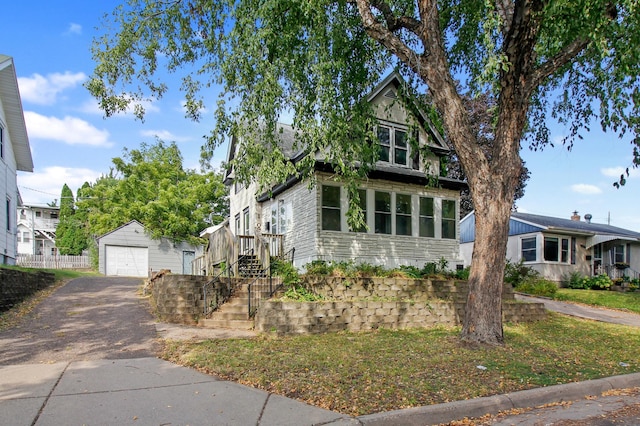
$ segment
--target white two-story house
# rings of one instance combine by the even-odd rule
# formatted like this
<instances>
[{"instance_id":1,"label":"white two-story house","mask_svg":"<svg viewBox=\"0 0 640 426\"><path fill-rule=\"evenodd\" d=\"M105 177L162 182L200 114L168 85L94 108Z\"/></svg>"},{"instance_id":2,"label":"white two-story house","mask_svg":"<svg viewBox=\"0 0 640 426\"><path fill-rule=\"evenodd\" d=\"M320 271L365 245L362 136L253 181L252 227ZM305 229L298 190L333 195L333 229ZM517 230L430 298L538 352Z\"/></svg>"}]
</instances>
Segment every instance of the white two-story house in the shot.
<instances>
[{"instance_id":1,"label":"white two-story house","mask_svg":"<svg viewBox=\"0 0 640 426\"><path fill-rule=\"evenodd\" d=\"M403 265L422 267L425 263L446 260L452 270L462 263L459 252L459 234L458 219L460 191L466 183L439 176L441 158L449 153L447 146L425 114L412 115L409 111L416 108L405 108L398 94L400 86L405 84L399 74L391 73L369 95L366 101L371 103L378 118L377 132L379 148L379 160L359 189L360 204L367 226L360 229L350 229L347 223L348 194L343 184L335 178L332 168L317 155L315 163L315 185L310 190L308 184L295 177L275 186L267 193L257 193L257 183L244 186L236 181L233 168L227 169L225 182L230 188L230 216L228 222L209 234L209 263L231 262L245 251L268 247L271 256L294 252L293 261L297 268L314 261L350 261L380 265L391 268ZM306 153L294 150L294 130L289 126L281 123L278 136L284 153L294 162ZM409 141L409 131L416 128L419 147L429 147L429 155L423 156L413 150ZM232 136L229 148L227 162L234 160L242 141ZM227 255L234 244L236 248L233 256Z\"/></svg>"},{"instance_id":2,"label":"white two-story house","mask_svg":"<svg viewBox=\"0 0 640 426\"><path fill-rule=\"evenodd\" d=\"M32 205L23 205L18 207L17 212L17 231L18 254L37 255L44 255L48 256L57 254L56 241L56 228L59 222L59 207Z\"/></svg>"},{"instance_id":3,"label":"white two-story house","mask_svg":"<svg viewBox=\"0 0 640 426\"><path fill-rule=\"evenodd\" d=\"M8 56L0 54L0 197L4 197L5 207L2 214L0 212L0 264L15 264L17 255L17 232L16 209L21 203L17 183L17 171L33 172L33 163L22 106L13 59Z\"/></svg>"}]
</instances>

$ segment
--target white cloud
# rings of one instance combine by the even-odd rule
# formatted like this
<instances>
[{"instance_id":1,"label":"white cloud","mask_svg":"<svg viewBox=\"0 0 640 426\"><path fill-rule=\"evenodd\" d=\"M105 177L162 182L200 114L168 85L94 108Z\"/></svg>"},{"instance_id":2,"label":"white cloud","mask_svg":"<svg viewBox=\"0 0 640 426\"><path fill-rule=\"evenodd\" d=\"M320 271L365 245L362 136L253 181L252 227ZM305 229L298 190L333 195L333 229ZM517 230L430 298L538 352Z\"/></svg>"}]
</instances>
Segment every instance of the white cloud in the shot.
<instances>
[{"instance_id":1,"label":"white cloud","mask_svg":"<svg viewBox=\"0 0 640 426\"><path fill-rule=\"evenodd\" d=\"M186 137L177 136L167 130L147 130L139 132L142 136L149 137L158 138L165 142L185 142L191 139Z\"/></svg>"},{"instance_id":2,"label":"white cloud","mask_svg":"<svg viewBox=\"0 0 640 426\"><path fill-rule=\"evenodd\" d=\"M18 178L18 185L24 203L29 204L45 204L57 199L59 206L59 201L62 188L65 183L69 186L75 197L78 189L86 182L93 183L102 174L91 169L81 168L70 168L54 166L52 167L47 167L42 170L35 170L34 173L19 173Z\"/></svg>"},{"instance_id":3,"label":"white cloud","mask_svg":"<svg viewBox=\"0 0 640 426\"><path fill-rule=\"evenodd\" d=\"M30 102L41 105L50 105L55 103L59 94L65 90L72 88L82 83L87 79L87 75L81 72L77 73L72 73L67 71L63 74L59 73L48 74L46 77L36 73L29 77L19 77L18 82L22 101Z\"/></svg>"},{"instance_id":4,"label":"white cloud","mask_svg":"<svg viewBox=\"0 0 640 426\"><path fill-rule=\"evenodd\" d=\"M105 130L99 130L87 121L74 117L66 116L62 119L54 117L49 117L30 111L25 111L24 114L29 137L33 138L48 139L59 141L71 145L83 145L105 147L109 147L113 145L109 140L109 132Z\"/></svg>"},{"instance_id":5,"label":"white cloud","mask_svg":"<svg viewBox=\"0 0 640 426\"><path fill-rule=\"evenodd\" d=\"M82 27L80 24L74 23L70 23L68 28L66 32L65 33L66 35L77 34L82 34Z\"/></svg>"},{"instance_id":6,"label":"white cloud","mask_svg":"<svg viewBox=\"0 0 640 426\"><path fill-rule=\"evenodd\" d=\"M593 195L602 193L602 190L598 187L594 185L584 184L575 184L570 187L572 191L580 194L587 195Z\"/></svg>"},{"instance_id":7,"label":"white cloud","mask_svg":"<svg viewBox=\"0 0 640 426\"><path fill-rule=\"evenodd\" d=\"M605 176L614 178L618 178L624 174L626 178L626 168L622 167L611 167L609 168L602 168L601 173ZM629 168L629 178L635 178L640 177L640 169L634 168Z\"/></svg>"}]
</instances>

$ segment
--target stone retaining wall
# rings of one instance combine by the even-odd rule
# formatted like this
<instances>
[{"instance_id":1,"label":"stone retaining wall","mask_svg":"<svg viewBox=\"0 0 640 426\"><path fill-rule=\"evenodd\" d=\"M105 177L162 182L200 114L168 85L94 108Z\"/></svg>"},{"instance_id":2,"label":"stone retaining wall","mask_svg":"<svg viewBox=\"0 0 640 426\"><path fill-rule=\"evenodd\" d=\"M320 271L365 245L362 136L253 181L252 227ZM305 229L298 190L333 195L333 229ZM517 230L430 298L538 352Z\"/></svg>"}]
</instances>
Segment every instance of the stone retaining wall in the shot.
<instances>
[{"instance_id":1,"label":"stone retaining wall","mask_svg":"<svg viewBox=\"0 0 640 426\"><path fill-rule=\"evenodd\" d=\"M10 269L0 268L0 312L8 310L34 293L51 285L55 282L55 276L53 273L41 271L35 272L26 272Z\"/></svg>"},{"instance_id":2,"label":"stone retaining wall","mask_svg":"<svg viewBox=\"0 0 640 426\"><path fill-rule=\"evenodd\" d=\"M305 276L305 286L315 293L333 300L384 299L423 301L438 299L460 303L466 303L468 291L468 281L454 280L442 280L395 278L355 278L312 276ZM503 300L515 300L513 288L506 284L503 288Z\"/></svg>"},{"instance_id":3,"label":"stone retaining wall","mask_svg":"<svg viewBox=\"0 0 640 426\"><path fill-rule=\"evenodd\" d=\"M461 325L468 291L467 281L394 278L351 278L308 276L305 281L306 287L315 293L331 300L326 302L305 302L272 300L262 301L255 318L255 330L262 332L275 332L279 334L296 334L332 332L345 330L354 331L370 330L380 328L400 329L433 327L439 325L454 326ZM543 304L527 304L515 302L512 287L507 285L503 289L503 320L509 322L521 322L541 320L547 316Z\"/></svg>"},{"instance_id":4,"label":"stone retaining wall","mask_svg":"<svg viewBox=\"0 0 640 426\"><path fill-rule=\"evenodd\" d=\"M255 318L255 330L261 332L275 332L279 334L297 334L335 332L344 330L359 331L381 328L395 329L424 328L440 325L453 326L461 325L464 313L464 304L437 300L422 302L343 301L337 302L290 302L270 300L261 303ZM546 318L546 312L543 304L529 304L514 302L504 302L503 307L503 319L507 322L523 322L540 320Z\"/></svg>"},{"instance_id":5,"label":"stone retaining wall","mask_svg":"<svg viewBox=\"0 0 640 426\"><path fill-rule=\"evenodd\" d=\"M151 304L156 314L160 320L174 323L191 324L196 324L198 320L202 315L203 306L202 297L202 286L212 278L207 276L179 275L168 274L157 277L148 284L151 291Z\"/></svg>"}]
</instances>

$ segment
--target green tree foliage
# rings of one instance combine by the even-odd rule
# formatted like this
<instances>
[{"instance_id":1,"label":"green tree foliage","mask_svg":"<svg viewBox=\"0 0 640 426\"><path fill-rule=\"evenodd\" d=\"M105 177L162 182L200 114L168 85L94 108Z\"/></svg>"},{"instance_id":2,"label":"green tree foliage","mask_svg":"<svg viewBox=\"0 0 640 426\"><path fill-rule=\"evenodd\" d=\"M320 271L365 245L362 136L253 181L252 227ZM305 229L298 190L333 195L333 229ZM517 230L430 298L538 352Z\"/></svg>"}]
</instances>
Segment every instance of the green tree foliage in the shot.
<instances>
[{"instance_id":1,"label":"green tree foliage","mask_svg":"<svg viewBox=\"0 0 640 426\"><path fill-rule=\"evenodd\" d=\"M81 255L83 251L88 247L88 236L86 232L86 224L80 216L76 215L75 203L72 191L65 183L61 192L59 222L56 228L56 245L60 253L64 255Z\"/></svg>"},{"instance_id":2,"label":"green tree foliage","mask_svg":"<svg viewBox=\"0 0 640 426\"><path fill-rule=\"evenodd\" d=\"M188 116L198 120L207 87L221 83L223 90L216 113L216 127L204 148L205 158L231 132L242 141L235 169L240 178L255 177L266 186L298 171L309 174L312 158L292 166L275 145L276 120L283 114L292 114L300 148L327 153L337 174L344 177L353 193L354 181L367 171L357 165L369 165L377 158L370 144L353 142L373 139L373 114L362 100L384 73L396 66L412 87L408 94L427 90L467 177L476 214L476 236L462 336L467 341L502 344L501 297L509 215L523 167L519 153L523 139L536 150L550 143L547 118L557 119L569 127L568 146L595 122L632 144L635 165L640 164L640 6L636 0L487 0L483 1L389 0L217 0L178 0L174 1L130 0L115 11L101 38L95 40L93 54L98 64L87 85L108 116L134 104L139 117L145 114L139 100L162 97L170 79L158 70L163 68L180 76L187 101ZM490 149L479 142L460 91L490 94L496 101L491 123L494 140Z\"/></svg>"},{"instance_id":3,"label":"green tree foliage","mask_svg":"<svg viewBox=\"0 0 640 426\"><path fill-rule=\"evenodd\" d=\"M198 233L208 226L222 221L228 213L226 190L220 175L213 172L199 174L192 170L184 170L180 151L175 143L167 144L159 140L153 145L142 144L139 149L125 150L123 156L112 159L113 167L107 175L102 175L92 186L84 186L79 192L78 209L86 218L92 236L99 236L133 220L141 222L152 238L166 237L177 242L184 241L197 242Z\"/></svg>"}]
</instances>

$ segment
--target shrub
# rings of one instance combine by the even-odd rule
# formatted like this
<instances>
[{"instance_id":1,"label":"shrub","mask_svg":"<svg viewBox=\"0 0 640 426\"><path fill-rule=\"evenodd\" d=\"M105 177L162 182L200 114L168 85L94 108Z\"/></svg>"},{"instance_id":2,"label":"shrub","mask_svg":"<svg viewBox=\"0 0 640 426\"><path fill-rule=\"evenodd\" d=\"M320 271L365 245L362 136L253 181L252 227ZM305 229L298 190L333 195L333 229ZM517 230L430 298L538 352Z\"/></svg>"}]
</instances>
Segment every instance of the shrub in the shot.
<instances>
[{"instance_id":1,"label":"shrub","mask_svg":"<svg viewBox=\"0 0 640 426\"><path fill-rule=\"evenodd\" d=\"M514 288L526 282L531 280L538 279L540 276L539 272L528 266L523 265L523 260L521 259L518 263L512 263L508 259L505 266L504 279L505 282L511 284Z\"/></svg>"},{"instance_id":2,"label":"shrub","mask_svg":"<svg viewBox=\"0 0 640 426\"><path fill-rule=\"evenodd\" d=\"M454 276L456 279L463 280L468 280L470 272L470 267L468 266L463 269L459 270L456 270Z\"/></svg>"},{"instance_id":3,"label":"shrub","mask_svg":"<svg viewBox=\"0 0 640 426\"><path fill-rule=\"evenodd\" d=\"M305 265L306 274L311 275L329 275L331 272L331 268L326 261L322 260L315 260Z\"/></svg>"},{"instance_id":4,"label":"shrub","mask_svg":"<svg viewBox=\"0 0 640 426\"><path fill-rule=\"evenodd\" d=\"M610 277L606 274L602 274L594 277L588 277L584 278L585 284L584 282L585 288L596 290L609 290L613 283Z\"/></svg>"},{"instance_id":5,"label":"shrub","mask_svg":"<svg viewBox=\"0 0 640 426\"><path fill-rule=\"evenodd\" d=\"M587 284L586 278L576 271L574 271L567 276L563 277L563 285L568 288L573 289L588 289Z\"/></svg>"},{"instance_id":6,"label":"shrub","mask_svg":"<svg viewBox=\"0 0 640 426\"><path fill-rule=\"evenodd\" d=\"M285 286L290 286L295 285L301 282L297 269L290 263L274 259L271 263L271 268L272 274L281 277Z\"/></svg>"},{"instance_id":7,"label":"shrub","mask_svg":"<svg viewBox=\"0 0 640 426\"><path fill-rule=\"evenodd\" d=\"M542 278L536 278L534 279L530 279L524 282L519 284L515 289L516 291L528 294L548 297L552 297L556 294L557 290L557 285L553 282L546 280Z\"/></svg>"}]
</instances>

